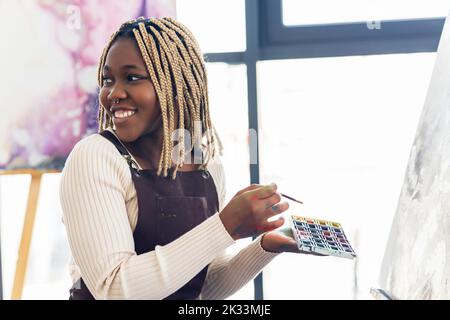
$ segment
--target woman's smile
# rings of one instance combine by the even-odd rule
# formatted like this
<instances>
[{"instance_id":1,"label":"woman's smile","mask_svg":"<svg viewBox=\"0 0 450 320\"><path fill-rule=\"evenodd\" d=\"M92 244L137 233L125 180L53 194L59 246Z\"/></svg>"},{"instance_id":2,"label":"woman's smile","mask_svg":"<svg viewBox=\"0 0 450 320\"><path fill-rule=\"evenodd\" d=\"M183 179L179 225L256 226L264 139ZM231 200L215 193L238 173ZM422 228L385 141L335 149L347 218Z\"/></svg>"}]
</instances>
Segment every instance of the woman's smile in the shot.
<instances>
[{"instance_id":1,"label":"woman's smile","mask_svg":"<svg viewBox=\"0 0 450 320\"><path fill-rule=\"evenodd\" d=\"M126 123L137 113L137 109L135 108L122 107L118 106L115 106L111 108L111 110L113 121L116 126L125 124Z\"/></svg>"}]
</instances>

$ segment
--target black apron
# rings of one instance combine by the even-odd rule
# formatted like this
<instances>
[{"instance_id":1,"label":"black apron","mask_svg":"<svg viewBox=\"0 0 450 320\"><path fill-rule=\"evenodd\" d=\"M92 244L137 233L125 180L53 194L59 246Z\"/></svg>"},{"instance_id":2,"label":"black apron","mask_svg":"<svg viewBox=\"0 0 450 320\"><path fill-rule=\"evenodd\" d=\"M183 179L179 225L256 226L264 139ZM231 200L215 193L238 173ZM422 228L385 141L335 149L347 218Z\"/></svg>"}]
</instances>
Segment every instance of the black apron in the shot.
<instances>
[{"instance_id":1,"label":"black apron","mask_svg":"<svg viewBox=\"0 0 450 320\"><path fill-rule=\"evenodd\" d=\"M130 155L114 134L106 130L100 134L113 143L122 155L126 158L130 168L133 182L136 190L138 203L138 221L133 234L135 250L138 255L154 250L157 245L163 246L173 241L192 229L217 212L219 207L218 202L218 197L213 179L207 170L201 170L185 172L178 171L176 179L172 179L170 174L165 178L156 175L156 170L138 170L133 163ZM208 265L192 279L188 283L165 299L179 300L184 299L196 299L199 295L205 279ZM70 300L93 300L94 298L81 277L70 289Z\"/></svg>"}]
</instances>

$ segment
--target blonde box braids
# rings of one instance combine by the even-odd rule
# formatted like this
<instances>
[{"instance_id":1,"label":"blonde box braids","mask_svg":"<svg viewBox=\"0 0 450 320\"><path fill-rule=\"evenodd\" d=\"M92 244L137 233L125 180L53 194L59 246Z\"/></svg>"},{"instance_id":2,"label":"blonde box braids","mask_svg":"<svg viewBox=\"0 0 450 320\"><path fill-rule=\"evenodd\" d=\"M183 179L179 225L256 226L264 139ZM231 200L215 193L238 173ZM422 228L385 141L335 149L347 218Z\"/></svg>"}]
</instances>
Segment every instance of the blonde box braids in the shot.
<instances>
[{"instance_id":1,"label":"blonde box braids","mask_svg":"<svg viewBox=\"0 0 450 320\"><path fill-rule=\"evenodd\" d=\"M210 120L206 70L203 58L198 44L190 31L178 21L170 18L157 19L140 17L126 22L111 36L101 55L98 70L98 84L101 88L103 84L102 72L108 52L114 41L121 37L129 37L134 38L138 46L156 92L161 110L163 126L163 143L157 173L166 177L172 168L172 178L176 178L177 169L182 166L186 155L184 129L188 130L192 138L191 149L196 139L201 139L195 129L194 123L201 123L201 134L206 134L206 156L202 161L204 166L215 156L215 141L220 142ZM100 103L98 116L99 132L114 126L111 118ZM179 129L179 152L176 163L172 164L172 156L173 149L172 134L175 129ZM175 108L178 112L178 128L175 120Z\"/></svg>"}]
</instances>

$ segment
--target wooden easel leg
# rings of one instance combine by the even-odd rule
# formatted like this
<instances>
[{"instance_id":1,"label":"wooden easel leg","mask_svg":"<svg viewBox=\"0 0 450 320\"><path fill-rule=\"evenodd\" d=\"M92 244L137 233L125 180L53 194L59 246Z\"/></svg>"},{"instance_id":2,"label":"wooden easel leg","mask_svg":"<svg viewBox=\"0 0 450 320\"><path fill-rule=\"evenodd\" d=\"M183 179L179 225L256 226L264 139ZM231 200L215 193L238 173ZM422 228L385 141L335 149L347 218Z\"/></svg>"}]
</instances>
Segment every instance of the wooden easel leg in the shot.
<instances>
[{"instance_id":1,"label":"wooden easel leg","mask_svg":"<svg viewBox=\"0 0 450 320\"><path fill-rule=\"evenodd\" d=\"M42 173L32 174L32 177L29 191L27 207L23 227L21 240L18 255L18 259L17 261L15 275L12 292L11 299L16 300L21 299L23 290L30 246L37 207L41 183Z\"/></svg>"}]
</instances>

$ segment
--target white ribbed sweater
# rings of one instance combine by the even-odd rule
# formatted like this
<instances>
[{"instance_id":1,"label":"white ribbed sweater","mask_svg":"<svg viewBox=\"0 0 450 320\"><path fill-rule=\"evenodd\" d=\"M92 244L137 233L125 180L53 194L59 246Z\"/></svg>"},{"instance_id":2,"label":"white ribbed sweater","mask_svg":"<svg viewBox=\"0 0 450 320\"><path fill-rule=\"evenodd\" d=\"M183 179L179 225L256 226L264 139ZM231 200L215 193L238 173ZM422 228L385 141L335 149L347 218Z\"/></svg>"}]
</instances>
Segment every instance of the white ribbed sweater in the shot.
<instances>
[{"instance_id":1,"label":"white ribbed sweater","mask_svg":"<svg viewBox=\"0 0 450 320\"><path fill-rule=\"evenodd\" d=\"M268 252L261 247L259 238L234 255L225 255L225 249L235 242L224 227L217 213L181 237L164 246L157 246L154 251L137 255L134 249L133 232L136 226L138 214L137 196L127 162L120 154L114 145L96 133L78 142L67 159L61 178L60 195L64 221L73 258L71 269L72 280L76 281L81 275L87 286L96 299L161 299L168 296L183 286L207 265L210 264L205 282L199 299L223 299L232 294L257 275L277 254ZM222 164L216 161L207 166L216 185L220 211L224 207L225 183Z\"/></svg>"}]
</instances>

